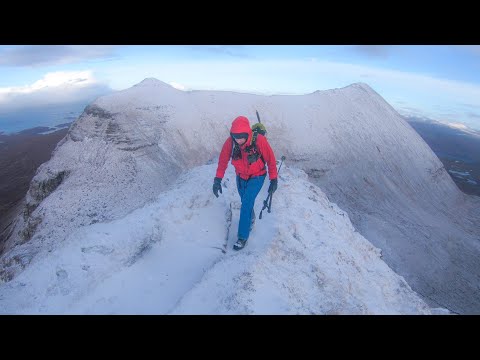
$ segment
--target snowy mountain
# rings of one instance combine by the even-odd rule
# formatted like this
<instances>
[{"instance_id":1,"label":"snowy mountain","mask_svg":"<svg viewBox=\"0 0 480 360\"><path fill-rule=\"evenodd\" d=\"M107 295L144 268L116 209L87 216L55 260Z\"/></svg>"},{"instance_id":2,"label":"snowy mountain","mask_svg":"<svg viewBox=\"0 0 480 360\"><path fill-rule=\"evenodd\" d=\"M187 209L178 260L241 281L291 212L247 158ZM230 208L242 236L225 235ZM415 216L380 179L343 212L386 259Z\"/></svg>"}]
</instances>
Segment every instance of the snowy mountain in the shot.
<instances>
[{"instance_id":1,"label":"snowy mountain","mask_svg":"<svg viewBox=\"0 0 480 360\"><path fill-rule=\"evenodd\" d=\"M51 285L59 282L77 284L66 296L72 305L73 297L86 296L85 286L92 289L92 302L135 274L113 275L111 269L127 271L124 267L139 250L161 247L166 220L149 221L151 212L165 212L157 204L181 187L187 173L207 164L213 164L206 179L193 181L194 197L214 199L211 188L216 160L234 117L245 114L253 123L257 109L267 127L269 140L278 157L286 154L289 171L303 170L314 185L302 196L290 197L291 184L281 180L275 210L297 221L293 227L309 229L306 248L321 247L313 252L320 258L297 255L303 272L311 261L325 274L326 257L322 253L324 231L312 230L320 224L310 225L296 215L304 213L309 197L322 193L339 206L360 234L341 233L342 240L351 239L355 243L367 240L382 251L382 260L399 275L432 307L447 308L458 313L480 313L479 219L480 201L460 192L430 148L400 115L366 84L354 84L348 87L302 95L266 96L215 91L181 91L155 79L147 79L132 88L100 98L87 107L55 151L51 160L40 167L30 186L25 211L12 226L0 263L0 276L5 282L0 289L0 295L5 302L6 294L27 283L38 290L34 297L51 287L62 295L62 285ZM278 258L256 270L232 266L232 270L250 274L254 288L264 281L282 299L275 311L290 313L294 307L300 312L377 313L387 312L404 313L422 311L393 306L381 296L386 305L366 306L359 294L361 288L351 288L358 300L334 301L332 307L311 298L316 293L298 288L299 293L292 292L282 279L277 284L266 272L271 270L284 275L299 270L295 267L277 270ZM230 312L227 302L192 303L192 296L201 297L216 292L215 301L235 297L248 312L265 312L265 308L248 306L233 295L241 293L241 299L254 300L233 285L221 285L220 273L232 280L234 274L220 271L228 257L203 276L196 272L184 289L172 289L172 299L181 300L176 308L171 304L155 312L176 311ZM28 278L29 274L43 274L33 266L42 262L45 256L60 260L62 251L75 243L99 259L107 255L113 259L104 264L108 269L78 277L70 274L84 274L65 267L83 264L73 248L69 259L50 272L51 280ZM201 225L185 235L190 228L179 218L166 244L202 241ZM290 229L278 239L270 233L263 249L271 254L271 246L294 250L287 257L295 256L296 237L289 237ZM277 285L294 297L301 293L311 300L303 300L304 306L285 304ZM266 255L262 249L241 262L248 267ZM100 311L93 305L75 310L66 305L60 310L50 306L50 311ZM172 260L180 267L188 265L162 252L166 268ZM128 312L129 306L119 301L117 312ZM218 226L225 227L225 213L220 210ZM362 264L359 271L364 275L363 263L353 254L352 264ZM307 215L319 219L324 210L319 209L317 214ZM291 199L286 208L282 208L282 199ZM271 224L271 229L281 228L281 224ZM94 285L98 279L107 287ZM41 311L27 304L23 308ZM338 274L343 271L339 264L335 270ZM325 228L330 238L334 230ZM113 232L112 226L118 226L120 232ZM103 233L120 235L111 238ZM188 287L199 281L194 290ZM208 237L206 241L223 241ZM196 213L178 216L194 217ZM309 276L298 281L311 281ZM238 286L245 279L238 277ZM138 217L143 211L145 220ZM102 309L108 311L108 303Z\"/></svg>"},{"instance_id":2,"label":"snowy mountain","mask_svg":"<svg viewBox=\"0 0 480 360\"><path fill-rule=\"evenodd\" d=\"M275 193L271 213L264 212L264 216L256 224L246 248L239 252L232 250L238 223L240 205L233 168L226 171L223 195L217 199L210 192L212 172L216 170L215 163L193 168L178 179L176 187L163 193L152 203L140 208L117 220L84 226L72 232L60 243L49 249L42 249L28 267L13 280L0 287L0 313L25 314L429 314L433 311L411 289L404 279L393 272L381 259L380 251L354 230L346 213L329 201L321 189L311 184L303 171L286 167L281 169L279 190ZM268 185L264 185L260 197L266 198ZM259 213L263 203L259 201L255 209Z\"/></svg>"}]
</instances>

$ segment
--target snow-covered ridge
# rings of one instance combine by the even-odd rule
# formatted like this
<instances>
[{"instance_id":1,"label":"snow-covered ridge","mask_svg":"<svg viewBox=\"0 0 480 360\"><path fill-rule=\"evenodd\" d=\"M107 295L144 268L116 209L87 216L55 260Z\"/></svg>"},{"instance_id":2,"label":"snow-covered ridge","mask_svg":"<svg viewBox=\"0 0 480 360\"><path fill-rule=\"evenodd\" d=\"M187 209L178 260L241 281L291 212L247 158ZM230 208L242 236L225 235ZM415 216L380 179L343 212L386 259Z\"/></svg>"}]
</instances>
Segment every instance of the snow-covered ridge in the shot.
<instances>
[{"instance_id":1,"label":"snow-covered ridge","mask_svg":"<svg viewBox=\"0 0 480 360\"><path fill-rule=\"evenodd\" d=\"M431 310L411 289L403 278L394 273L381 259L381 252L354 230L346 213L329 201L321 189L309 183L305 172L284 166L281 171L278 190L274 195L271 212L258 219L246 248L239 252L233 250L240 204L235 184L235 175L232 167L225 173L223 194L217 200L210 192L211 174L217 167L213 164L194 168L178 179L177 187L160 195L154 202L117 220L85 226L69 234L63 242L42 250L28 268L13 280L0 286L0 313L5 314L430 314ZM266 198L268 185L266 181L258 198ZM255 210L259 214L263 203L259 200Z\"/></svg>"},{"instance_id":2,"label":"snow-covered ridge","mask_svg":"<svg viewBox=\"0 0 480 360\"><path fill-rule=\"evenodd\" d=\"M312 181L348 214L356 229L383 252L383 259L418 292L436 306L462 313L480 313L479 267L480 202L460 192L439 160L424 141L397 112L366 84L360 83L343 88L298 95L265 96L216 91L181 91L155 79L147 79L132 88L102 97L91 103L70 129L66 138L58 146L51 160L40 167L27 195L27 209L18 220L7 245L8 251L0 258L0 279L10 280L32 261L37 252L63 242L69 234L82 227L119 219L155 200L161 192L176 186L178 177L188 169L217 160L220 149L228 134L231 122L237 115L246 115L254 123L257 109L268 130L268 138L277 156L285 155L290 166L304 170Z\"/></svg>"}]
</instances>

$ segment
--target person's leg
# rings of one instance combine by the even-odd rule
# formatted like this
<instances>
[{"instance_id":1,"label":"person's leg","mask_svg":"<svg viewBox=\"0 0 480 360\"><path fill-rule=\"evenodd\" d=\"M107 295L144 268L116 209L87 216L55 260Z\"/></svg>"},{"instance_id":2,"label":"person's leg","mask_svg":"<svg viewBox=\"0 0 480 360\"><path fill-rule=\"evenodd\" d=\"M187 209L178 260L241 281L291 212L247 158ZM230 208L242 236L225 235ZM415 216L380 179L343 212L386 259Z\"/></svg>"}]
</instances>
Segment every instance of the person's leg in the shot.
<instances>
[{"instance_id":1,"label":"person's leg","mask_svg":"<svg viewBox=\"0 0 480 360\"><path fill-rule=\"evenodd\" d=\"M249 235L250 231L250 227L252 220L252 215L255 216L253 211L255 200L263 185L265 179L265 175L263 176L253 177L246 181L240 179L240 183L241 182L245 183L241 190L239 188L239 193L241 193L241 197L242 203L240 213L239 225L238 230L238 239L248 240Z\"/></svg>"},{"instance_id":2,"label":"person's leg","mask_svg":"<svg viewBox=\"0 0 480 360\"><path fill-rule=\"evenodd\" d=\"M242 179L241 177L237 175L236 178L236 183L238 192L240 196L241 201L242 199L246 185L247 181Z\"/></svg>"},{"instance_id":3,"label":"person's leg","mask_svg":"<svg viewBox=\"0 0 480 360\"><path fill-rule=\"evenodd\" d=\"M241 177L237 175L236 178L236 182L237 188L240 198L240 199L243 204L243 198L247 184L247 180L242 179Z\"/></svg>"}]
</instances>

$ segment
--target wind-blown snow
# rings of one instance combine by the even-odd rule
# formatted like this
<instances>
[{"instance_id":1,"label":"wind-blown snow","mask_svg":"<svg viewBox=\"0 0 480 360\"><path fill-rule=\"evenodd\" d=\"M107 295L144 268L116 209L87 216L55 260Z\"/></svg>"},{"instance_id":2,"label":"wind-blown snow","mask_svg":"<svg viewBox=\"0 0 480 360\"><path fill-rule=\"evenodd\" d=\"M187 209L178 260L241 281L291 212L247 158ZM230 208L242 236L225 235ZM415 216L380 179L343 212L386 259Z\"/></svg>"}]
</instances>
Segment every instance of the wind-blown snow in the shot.
<instances>
[{"instance_id":1,"label":"wind-blown snow","mask_svg":"<svg viewBox=\"0 0 480 360\"><path fill-rule=\"evenodd\" d=\"M232 167L228 168L224 181L223 193L217 200L211 191L211 179L217 165L212 164L194 168L179 178L174 188L161 194L154 202L114 221L89 225L76 230L61 243L41 251L30 265L13 280L0 286L0 313L5 314L431 314L430 309L411 289L403 278L394 273L381 259L380 251L354 230L346 213L330 202L320 189L308 182L307 176L303 171L283 166L280 174L279 187L273 198L271 214L264 211L262 219L257 221L246 248L238 252L232 250L237 228L240 203ZM266 182L256 202L256 214L260 213L268 186Z\"/></svg>"},{"instance_id":2,"label":"wind-blown snow","mask_svg":"<svg viewBox=\"0 0 480 360\"><path fill-rule=\"evenodd\" d=\"M317 186L347 214L356 230L375 246L382 249L383 260L432 306L451 310L457 313L480 313L480 241L480 202L478 198L465 195L458 189L438 158L409 124L367 84L361 84L304 95L265 96L216 91L181 91L155 79L147 79L132 88L99 98L91 104L71 127L67 136L57 147L51 160L41 166L32 182L26 198L27 207L8 231L5 252L0 259L0 280L10 281L34 263L36 255L45 249L55 248L86 226L120 220L136 210L154 202L161 193L176 185L176 181L185 171L209 163L216 163L220 149L228 134L232 120L239 115L245 115L254 123L256 109L267 127L269 141L277 156L286 155L288 166L305 171L310 181Z\"/></svg>"}]
</instances>

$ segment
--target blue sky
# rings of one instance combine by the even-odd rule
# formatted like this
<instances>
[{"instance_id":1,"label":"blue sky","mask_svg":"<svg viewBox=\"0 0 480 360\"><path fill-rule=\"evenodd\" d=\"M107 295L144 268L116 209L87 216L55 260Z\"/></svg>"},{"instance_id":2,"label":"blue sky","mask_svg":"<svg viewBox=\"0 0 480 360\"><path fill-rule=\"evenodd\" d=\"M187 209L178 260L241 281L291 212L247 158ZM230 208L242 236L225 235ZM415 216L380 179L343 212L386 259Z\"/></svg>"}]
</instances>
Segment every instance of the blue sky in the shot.
<instances>
[{"instance_id":1,"label":"blue sky","mask_svg":"<svg viewBox=\"0 0 480 360\"><path fill-rule=\"evenodd\" d=\"M347 46L318 45L312 46L243 45L229 46L202 45L188 46L182 45L82 46L49 45L51 46L0 46L0 131L11 131L39 125L52 125L64 122L61 118L64 111L70 104L75 115L97 97L111 91L126 89L151 76L184 90L224 90L265 94L304 94L316 91L342 87L357 82L366 82L403 115L425 116L438 121L462 124L480 131L480 46L457 45L451 46L418 45L412 46L361 46L357 45ZM35 119L30 114L39 113ZM57 116L53 121L51 113Z\"/></svg>"}]
</instances>

